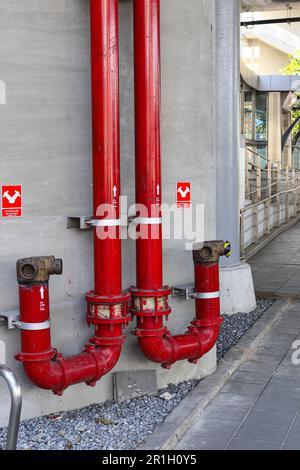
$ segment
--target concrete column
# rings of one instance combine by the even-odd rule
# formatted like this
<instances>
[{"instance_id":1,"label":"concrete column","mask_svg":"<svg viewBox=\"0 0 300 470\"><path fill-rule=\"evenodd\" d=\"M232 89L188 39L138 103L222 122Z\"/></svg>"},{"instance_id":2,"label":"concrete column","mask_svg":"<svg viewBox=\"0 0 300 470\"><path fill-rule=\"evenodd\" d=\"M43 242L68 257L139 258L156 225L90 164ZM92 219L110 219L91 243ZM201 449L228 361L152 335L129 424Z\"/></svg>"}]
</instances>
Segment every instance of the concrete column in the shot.
<instances>
[{"instance_id":1,"label":"concrete column","mask_svg":"<svg viewBox=\"0 0 300 470\"><path fill-rule=\"evenodd\" d=\"M281 134L282 136L281 127L282 110L281 107L281 97L279 92L270 92L269 95L268 130L268 138L269 158L272 158L273 163L281 162Z\"/></svg>"},{"instance_id":2,"label":"concrete column","mask_svg":"<svg viewBox=\"0 0 300 470\"><path fill-rule=\"evenodd\" d=\"M217 163L217 234L220 239L227 239L232 242L233 250L232 257L223 263L227 266L235 266L240 264L240 220L239 215L240 211L239 184L240 138L239 121L240 111L239 104L240 92L240 0L216 0L216 119L216 141Z\"/></svg>"},{"instance_id":3,"label":"concrete column","mask_svg":"<svg viewBox=\"0 0 300 470\"><path fill-rule=\"evenodd\" d=\"M215 0L216 35L215 102L217 176L217 237L221 239L230 240L232 244L232 257L222 261L221 278L221 308L223 314L231 314L239 312L249 312L255 309L256 302L251 269L249 265L240 261L240 160L241 156L240 143L240 0Z\"/></svg>"}]
</instances>

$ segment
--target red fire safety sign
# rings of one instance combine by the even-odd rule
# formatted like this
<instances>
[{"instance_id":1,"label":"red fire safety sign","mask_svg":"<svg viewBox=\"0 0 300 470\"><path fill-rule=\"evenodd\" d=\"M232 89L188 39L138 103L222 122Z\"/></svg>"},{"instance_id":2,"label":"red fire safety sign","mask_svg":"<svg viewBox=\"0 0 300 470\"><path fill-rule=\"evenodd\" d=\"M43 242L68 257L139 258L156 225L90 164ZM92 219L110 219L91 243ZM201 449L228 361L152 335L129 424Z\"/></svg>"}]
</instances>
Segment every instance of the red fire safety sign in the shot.
<instances>
[{"instance_id":1,"label":"red fire safety sign","mask_svg":"<svg viewBox=\"0 0 300 470\"><path fill-rule=\"evenodd\" d=\"M177 207L180 208L190 208L191 206L191 183L177 183Z\"/></svg>"},{"instance_id":2,"label":"red fire safety sign","mask_svg":"<svg viewBox=\"0 0 300 470\"><path fill-rule=\"evenodd\" d=\"M2 186L2 217L22 217L22 188L19 184L15 186Z\"/></svg>"}]
</instances>

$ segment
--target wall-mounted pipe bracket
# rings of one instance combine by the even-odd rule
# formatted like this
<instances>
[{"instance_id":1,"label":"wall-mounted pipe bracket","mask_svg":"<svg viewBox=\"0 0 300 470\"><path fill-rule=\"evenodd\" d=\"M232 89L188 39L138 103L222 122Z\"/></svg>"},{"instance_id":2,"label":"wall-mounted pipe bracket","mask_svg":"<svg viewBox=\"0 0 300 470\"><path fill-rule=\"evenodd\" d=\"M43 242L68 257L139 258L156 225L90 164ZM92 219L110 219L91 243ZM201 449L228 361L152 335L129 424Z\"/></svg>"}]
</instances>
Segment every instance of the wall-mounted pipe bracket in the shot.
<instances>
[{"instance_id":1,"label":"wall-mounted pipe bracket","mask_svg":"<svg viewBox=\"0 0 300 470\"><path fill-rule=\"evenodd\" d=\"M195 292L194 285L185 285L181 286L177 286L172 288L172 297L175 298L183 298L186 300L196 299L195 298L196 294Z\"/></svg>"},{"instance_id":2,"label":"wall-mounted pipe bracket","mask_svg":"<svg viewBox=\"0 0 300 470\"><path fill-rule=\"evenodd\" d=\"M67 218L67 229L87 230L91 230L98 227L116 227L118 226L123 227L127 227L134 222L135 217L123 219L110 220L106 219L102 220L98 219L94 219L92 216L88 216L84 215L85 216L73 216Z\"/></svg>"},{"instance_id":3,"label":"wall-mounted pipe bracket","mask_svg":"<svg viewBox=\"0 0 300 470\"><path fill-rule=\"evenodd\" d=\"M26 331L38 331L45 330L49 329L51 325L50 320L44 322L34 323L27 323L20 321L19 317L18 319L13 321L13 324L15 328Z\"/></svg>"},{"instance_id":4,"label":"wall-mounted pipe bracket","mask_svg":"<svg viewBox=\"0 0 300 470\"><path fill-rule=\"evenodd\" d=\"M16 322L18 322L20 314L19 311L15 310L17 311L6 312L0 313L0 320L7 324L8 331L16 328Z\"/></svg>"},{"instance_id":5,"label":"wall-mounted pipe bracket","mask_svg":"<svg viewBox=\"0 0 300 470\"><path fill-rule=\"evenodd\" d=\"M195 291L194 287L190 285L186 286L173 287L172 290L172 297L175 298L185 298L185 300L201 300L216 299L220 297L220 293L219 291L206 293L196 292Z\"/></svg>"},{"instance_id":6,"label":"wall-mounted pipe bracket","mask_svg":"<svg viewBox=\"0 0 300 470\"><path fill-rule=\"evenodd\" d=\"M128 226L132 224L137 225L161 225L162 223L162 218L160 217L152 217L150 218L144 217L130 216L128 219Z\"/></svg>"},{"instance_id":7,"label":"wall-mounted pipe bracket","mask_svg":"<svg viewBox=\"0 0 300 470\"><path fill-rule=\"evenodd\" d=\"M123 216L121 220L102 220L96 220L91 216L84 215L82 216L73 216L67 218L67 229L87 230L91 230L96 227L101 226L112 226L129 227L132 225L162 225L162 217L152 218L145 218L134 215L124 218Z\"/></svg>"},{"instance_id":8,"label":"wall-mounted pipe bracket","mask_svg":"<svg viewBox=\"0 0 300 470\"><path fill-rule=\"evenodd\" d=\"M67 220L67 229L92 230L92 226L88 223L94 218L91 216L83 215L85 216L76 216L68 217Z\"/></svg>"}]
</instances>

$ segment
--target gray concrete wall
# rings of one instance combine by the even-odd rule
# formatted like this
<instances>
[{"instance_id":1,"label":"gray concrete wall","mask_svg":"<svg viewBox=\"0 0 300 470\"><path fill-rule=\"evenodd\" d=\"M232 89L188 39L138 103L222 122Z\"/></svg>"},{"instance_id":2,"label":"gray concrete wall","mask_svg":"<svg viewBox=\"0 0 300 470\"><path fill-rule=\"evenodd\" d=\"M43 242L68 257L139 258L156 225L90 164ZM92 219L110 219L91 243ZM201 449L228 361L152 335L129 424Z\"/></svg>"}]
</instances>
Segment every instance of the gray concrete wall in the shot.
<instances>
[{"instance_id":1,"label":"gray concrete wall","mask_svg":"<svg viewBox=\"0 0 300 470\"><path fill-rule=\"evenodd\" d=\"M24 216L20 219L0 219L0 311L18 308L15 262L20 257L53 254L64 259L64 275L51 279L52 325L53 344L66 355L79 352L93 332L86 327L84 294L93 287L92 233L66 229L66 216L91 214L92 202L89 39L89 2L85 0L0 0L0 79L6 83L8 104L0 106L1 131L0 136L0 185L23 184ZM213 143L214 136L213 109L213 48L214 2L210 0L161 0L162 26L162 58L163 102L162 119L164 202L175 203L175 186L177 181L192 181L192 202L205 204L205 237L212 240L216 235L216 165ZM79 385L71 388L60 398L32 386L24 376L21 365L14 360L14 356L19 350L19 331L8 331L3 324L0 328L0 340L5 341L7 350L7 364L16 371L21 381L24 395L23 418L79 407L112 398L112 375L105 376L94 389ZM130 204L134 202L133 72L132 61L132 5L130 0L120 2L122 170L123 194L128 195ZM129 334L121 360L115 370L156 369L160 386L206 375L215 369L215 350L194 367L186 362L178 364L169 372L148 362L138 350L135 338ZM192 253L185 251L185 241L171 241L164 244L165 282L171 285L189 282L193 279ZM176 333L182 332L194 315L193 302L177 301L172 300L173 314L168 327ZM134 242L129 240L123 243L124 288L135 283ZM8 400L5 386L0 383L0 426L7 421Z\"/></svg>"}]
</instances>

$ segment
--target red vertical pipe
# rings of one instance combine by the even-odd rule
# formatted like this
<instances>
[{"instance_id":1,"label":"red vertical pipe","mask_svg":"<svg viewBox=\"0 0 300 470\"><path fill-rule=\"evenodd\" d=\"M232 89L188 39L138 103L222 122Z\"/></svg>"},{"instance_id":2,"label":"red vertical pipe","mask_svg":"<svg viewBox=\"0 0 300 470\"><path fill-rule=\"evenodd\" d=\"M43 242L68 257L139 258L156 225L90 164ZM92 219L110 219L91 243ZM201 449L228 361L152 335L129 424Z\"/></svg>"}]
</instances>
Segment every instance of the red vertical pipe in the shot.
<instances>
[{"instance_id":1,"label":"red vertical pipe","mask_svg":"<svg viewBox=\"0 0 300 470\"><path fill-rule=\"evenodd\" d=\"M21 321L25 323L41 323L49 321L50 317L49 304L49 296L48 283L41 283L43 284L29 285L20 285L19 290L19 300L21 316ZM22 331L21 340L22 351L24 351L28 354L41 354L52 355L50 325L46 329L35 331L26 330Z\"/></svg>"},{"instance_id":2,"label":"red vertical pipe","mask_svg":"<svg viewBox=\"0 0 300 470\"><path fill-rule=\"evenodd\" d=\"M212 263L195 264L195 293L204 293L208 294L219 293L220 289L219 274L219 262ZM204 317L206 321L210 321L219 317L220 315L220 295L216 295L214 298L204 299L196 299L196 319L203 320Z\"/></svg>"},{"instance_id":3,"label":"red vertical pipe","mask_svg":"<svg viewBox=\"0 0 300 470\"><path fill-rule=\"evenodd\" d=\"M93 142L93 181L94 219L103 219L103 218L119 220L120 216L119 198L120 194L120 145L119 72L118 0L90 0L91 6L91 62L92 84L92 120ZM99 296L119 295L121 291L121 251L120 226L94 229L94 245L95 294ZM101 240L97 235L98 230L107 231L108 236L107 240ZM106 204L110 209L107 215L98 208Z\"/></svg>"},{"instance_id":4,"label":"red vertical pipe","mask_svg":"<svg viewBox=\"0 0 300 470\"><path fill-rule=\"evenodd\" d=\"M36 284L41 268L34 272L31 279L25 278L19 270L20 298L20 323L22 343L22 351L16 358L23 362L26 373L33 383L44 389L51 389L60 396L68 386L82 382L92 386L104 375L111 371L119 359L124 341L123 328L129 322L128 311L129 293L122 292L120 219L120 146L119 97L119 51L118 28L118 0L90 0L91 26L91 59L92 105L93 159L93 182L94 216L91 223L94 228L94 254L95 290L87 295L87 321L95 326L95 335L81 354L66 358L51 347L49 316L49 306L48 283ZM29 265L39 266L39 259L34 260ZM49 270L48 277L54 273Z\"/></svg>"},{"instance_id":5,"label":"red vertical pipe","mask_svg":"<svg viewBox=\"0 0 300 470\"><path fill-rule=\"evenodd\" d=\"M160 216L161 194L161 163L160 130L161 86L160 71L160 0L134 0L134 45L135 67L135 130L136 140L135 144L136 154L136 203L141 204L147 208L148 218ZM162 255L162 234L161 225L157 227L158 237L151 235L152 224L144 227L148 232L148 239L138 239L136 244L137 266L137 288L144 290L157 290L162 288L163 282Z\"/></svg>"}]
</instances>

